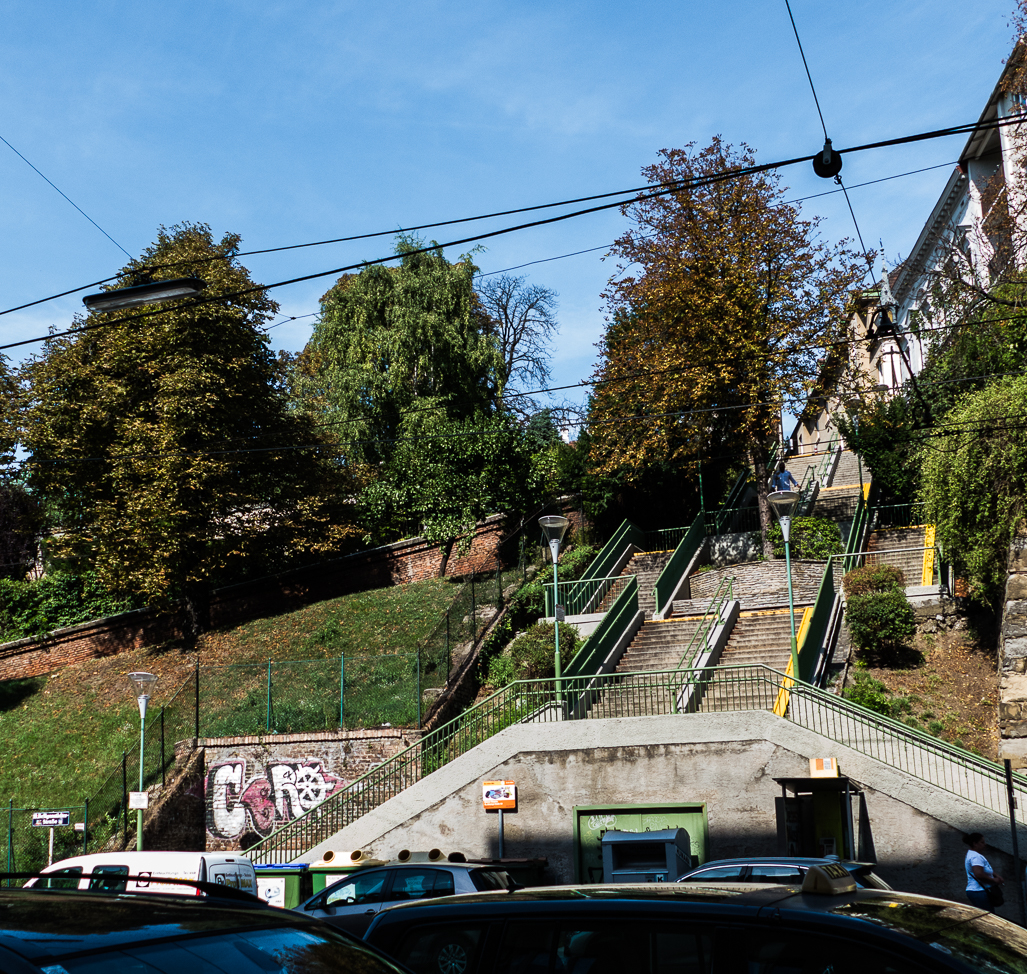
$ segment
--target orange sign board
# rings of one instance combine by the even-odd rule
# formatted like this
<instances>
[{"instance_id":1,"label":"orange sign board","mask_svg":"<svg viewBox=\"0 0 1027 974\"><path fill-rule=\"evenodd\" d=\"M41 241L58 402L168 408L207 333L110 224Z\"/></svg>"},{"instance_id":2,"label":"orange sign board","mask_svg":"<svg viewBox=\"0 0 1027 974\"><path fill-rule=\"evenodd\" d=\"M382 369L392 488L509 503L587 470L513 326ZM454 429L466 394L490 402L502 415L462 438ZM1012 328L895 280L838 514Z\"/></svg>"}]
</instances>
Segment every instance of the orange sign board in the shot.
<instances>
[{"instance_id":1,"label":"orange sign board","mask_svg":"<svg viewBox=\"0 0 1027 974\"><path fill-rule=\"evenodd\" d=\"M514 781L501 780L503 781L487 781L483 783L483 795L482 800L483 806L486 810L497 809L516 809L516 785Z\"/></svg>"}]
</instances>

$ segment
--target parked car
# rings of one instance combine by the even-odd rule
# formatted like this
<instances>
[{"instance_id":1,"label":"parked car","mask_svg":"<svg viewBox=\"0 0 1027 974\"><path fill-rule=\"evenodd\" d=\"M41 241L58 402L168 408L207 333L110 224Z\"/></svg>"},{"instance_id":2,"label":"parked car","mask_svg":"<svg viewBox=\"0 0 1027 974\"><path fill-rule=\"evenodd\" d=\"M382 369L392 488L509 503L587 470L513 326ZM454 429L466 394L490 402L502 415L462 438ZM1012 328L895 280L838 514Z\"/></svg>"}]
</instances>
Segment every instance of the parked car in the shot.
<instances>
[{"instance_id":1,"label":"parked car","mask_svg":"<svg viewBox=\"0 0 1027 974\"><path fill-rule=\"evenodd\" d=\"M402 974L405 970L373 948L321 922L265 905L253 896L220 884L197 884L211 894L203 898L169 893L115 892L61 888L0 888L0 971L9 974L161 974L168 972L254 974L353 974Z\"/></svg>"},{"instance_id":2,"label":"parked car","mask_svg":"<svg viewBox=\"0 0 1027 974\"><path fill-rule=\"evenodd\" d=\"M888 890L892 888L873 872L875 864L827 858L787 857L753 857L710 861L684 874L676 882L712 882L721 883L732 882L782 884L801 884L810 866L838 863L851 873L859 887Z\"/></svg>"},{"instance_id":3,"label":"parked car","mask_svg":"<svg viewBox=\"0 0 1027 974\"><path fill-rule=\"evenodd\" d=\"M575 886L522 889L506 893L480 893L398 906L377 915L364 938L419 974L732 974L933 974L940 972L1022 972L1027 970L1027 932L1013 923L964 904L910 894L858 888L850 874L838 864L810 867L802 885L725 884L721 886L667 883L626 886Z\"/></svg>"},{"instance_id":4,"label":"parked car","mask_svg":"<svg viewBox=\"0 0 1027 974\"><path fill-rule=\"evenodd\" d=\"M370 867L349 874L301 904L296 910L322 919L357 936L362 935L378 912L405 902L487 890L509 890L517 886L505 870L468 863L438 861L393 863L380 867Z\"/></svg>"},{"instance_id":5,"label":"parked car","mask_svg":"<svg viewBox=\"0 0 1027 974\"><path fill-rule=\"evenodd\" d=\"M125 851L112 853L97 853L60 860L44 869L39 877L28 881L25 885L52 888L105 890L110 892L141 891L159 893L199 895L199 887L189 887L159 882L163 879L191 880L229 886L253 894L257 893L256 874L251 862L247 857L193 852L155 851Z\"/></svg>"}]
</instances>

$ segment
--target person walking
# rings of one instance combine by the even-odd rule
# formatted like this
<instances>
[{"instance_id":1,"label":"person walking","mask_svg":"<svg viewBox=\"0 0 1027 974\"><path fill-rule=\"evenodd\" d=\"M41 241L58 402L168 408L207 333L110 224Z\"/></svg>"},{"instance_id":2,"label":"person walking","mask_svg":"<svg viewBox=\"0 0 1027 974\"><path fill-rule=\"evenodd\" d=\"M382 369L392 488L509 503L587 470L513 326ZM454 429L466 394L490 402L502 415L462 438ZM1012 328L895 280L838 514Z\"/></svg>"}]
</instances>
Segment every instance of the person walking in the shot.
<instances>
[{"instance_id":1,"label":"person walking","mask_svg":"<svg viewBox=\"0 0 1027 974\"><path fill-rule=\"evenodd\" d=\"M778 491L796 491L800 486L788 468L784 468L776 474L774 478L774 488Z\"/></svg>"},{"instance_id":2,"label":"person walking","mask_svg":"<svg viewBox=\"0 0 1027 974\"><path fill-rule=\"evenodd\" d=\"M1003 877L994 871L983 854L986 847L984 836L979 831L963 836L963 842L969 847L965 857L965 869L967 878L966 895L969 903L983 910L992 911L992 904L987 890L987 886L1001 886L1004 882Z\"/></svg>"}]
</instances>

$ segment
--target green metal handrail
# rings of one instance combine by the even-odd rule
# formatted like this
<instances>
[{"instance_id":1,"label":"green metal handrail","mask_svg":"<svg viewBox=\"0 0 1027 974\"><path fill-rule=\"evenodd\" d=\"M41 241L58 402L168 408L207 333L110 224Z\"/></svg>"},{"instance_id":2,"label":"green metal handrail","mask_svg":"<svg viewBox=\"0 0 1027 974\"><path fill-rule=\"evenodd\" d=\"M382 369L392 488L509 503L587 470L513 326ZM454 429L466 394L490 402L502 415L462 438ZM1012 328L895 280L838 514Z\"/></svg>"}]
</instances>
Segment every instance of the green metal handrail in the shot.
<instances>
[{"instance_id":1,"label":"green metal handrail","mask_svg":"<svg viewBox=\"0 0 1027 974\"><path fill-rule=\"evenodd\" d=\"M564 670L564 676L575 677L595 673L603 661L623 634L627 627L639 612L637 576L628 576L628 583L618 595L609 610Z\"/></svg>"},{"instance_id":2,"label":"green metal handrail","mask_svg":"<svg viewBox=\"0 0 1027 974\"><path fill-rule=\"evenodd\" d=\"M925 504L916 501L900 504L876 505L874 511L877 528L891 528L918 527L927 524Z\"/></svg>"},{"instance_id":3,"label":"green metal handrail","mask_svg":"<svg viewBox=\"0 0 1027 974\"><path fill-rule=\"evenodd\" d=\"M625 519L582 574L580 581L584 581L612 576L614 568L622 557L627 546L633 544L642 551L645 546L645 533L630 520Z\"/></svg>"},{"instance_id":4,"label":"green metal handrail","mask_svg":"<svg viewBox=\"0 0 1027 974\"><path fill-rule=\"evenodd\" d=\"M733 585L735 580L734 576L721 578L720 583L704 613L701 622L683 652L679 662L679 669L689 669L697 654L693 650L693 646L700 638L704 647L709 633L715 624L720 621L725 606L728 602L733 600Z\"/></svg>"},{"instance_id":5,"label":"green metal handrail","mask_svg":"<svg viewBox=\"0 0 1027 974\"><path fill-rule=\"evenodd\" d=\"M559 582L557 588L558 604L562 605L567 615L579 615L600 612L602 603L612 591L619 588L618 583L625 585L633 575L618 575L599 578L593 578ZM550 582L544 585L544 609L546 618L550 618L554 616L553 595L553 586Z\"/></svg>"},{"instance_id":6,"label":"green metal handrail","mask_svg":"<svg viewBox=\"0 0 1027 974\"><path fill-rule=\"evenodd\" d=\"M707 521L707 534L711 536L719 536L728 533L754 531L759 530L759 510L756 504L740 508L727 508L719 510Z\"/></svg>"},{"instance_id":7,"label":"green metal handrail","mask_svg":"<svg viewBox=\"0 0 1027 974\"><path fill-rule=\"evenodd\" d=\"M655 600L655 615L659 615L668 603L692 559L705 540L705 518L701 511L696 517L676 547L671 557L661 572L654 586L653 593Z\"/></svg>"},{"instance_id":8,"label":"green metal handrail","mask_svg":"<svg viewBox=\"0 0 1027 974\"><path fill-rule=\"evenodd\" d=\"M835 431L829 440L825 455L818 468L817 475L821 482L825 478L833 460L834 453L840 446L839 440L840 440L839 434Z\"/></svg>"},{"instance_id":9,"label":"green metal handrail","mask_svg":"<svg viewBox=\"0 0 1027 974\"><path fill-rule=\"evenodd\" d=\"M825 568L813 607L811 618L802 635L798 644L799 675L801 680L808 683L812 681L818 660L818 654L823 642L833 609L836 596L833 574L833 566L830 559ZM807 652L805 647L811 647Z\"/></svg>"},{"instance_id":10,"label":"green metal handrail","mask_svg":"<svg viewBox=\"0 0 1027 974\"><path fill-rule=\"evenodd\" d=\"M292 861L422 778L507 727L515 724L622 716L647 716L672 713L683 693L693 687L705 695L696 707L738 712L773 709L783 693L788 695L787 719L839 744L1004 816L1008 811L1004 770L1000 765L839 697L800 682L764 665L745 665L563 678L565 696L591 695L596 704L570 713L561 705L554 679L518 681L490 696L465 713L377 767L248 850L247 856L259 863ZM1013 773L1014 790L1020 797L1013 815L1027 826L1027 777Z\"/></svg>"}]
</instances>

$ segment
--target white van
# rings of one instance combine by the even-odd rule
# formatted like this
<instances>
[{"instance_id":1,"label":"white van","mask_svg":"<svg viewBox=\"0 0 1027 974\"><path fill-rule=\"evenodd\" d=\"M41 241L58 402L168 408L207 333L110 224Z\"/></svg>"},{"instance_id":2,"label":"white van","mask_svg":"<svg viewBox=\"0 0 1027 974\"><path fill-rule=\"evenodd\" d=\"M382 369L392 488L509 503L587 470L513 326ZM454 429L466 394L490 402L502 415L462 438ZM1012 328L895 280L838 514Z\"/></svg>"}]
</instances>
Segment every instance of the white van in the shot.
<instances>
[{"instance_id":1,"label":"white van","mask_svg":"<svg viewBox=\"0 0 1027 974\"><path fill-rule=\"evenodd\" d=\"M193 852L155 851L128 851L78 856L58 861L41 871L47 878L30 879L25 885L30 886L123 892L140 891L187 895L204 895L193 887L158 882L162 879L180 879L222 884L257 896L256 875L252 864L247 857Z\"/></svg>"}]
</instances>

